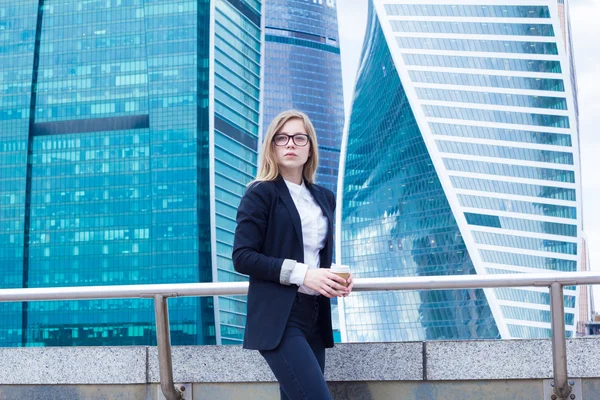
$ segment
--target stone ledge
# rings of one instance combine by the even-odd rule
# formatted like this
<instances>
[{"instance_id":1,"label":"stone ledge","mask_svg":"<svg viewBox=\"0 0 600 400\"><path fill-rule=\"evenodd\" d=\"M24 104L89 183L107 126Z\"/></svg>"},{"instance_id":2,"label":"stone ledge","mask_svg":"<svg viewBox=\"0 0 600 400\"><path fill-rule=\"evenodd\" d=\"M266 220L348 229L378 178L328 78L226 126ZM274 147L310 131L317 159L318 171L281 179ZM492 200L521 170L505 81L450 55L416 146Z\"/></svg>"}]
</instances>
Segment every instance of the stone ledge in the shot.
<instances>
[{"instance_id":1,"label":"stone ledge","mask_svg":"<svg viewBox=\"0 0 600 400\"><path fill-rule=\"evenodd\" d=\"M444 341L389 343L359 343L339 344L327 351L326 379L332 382L357 382L444 381L547 379L552 376L551 344L549 340L491 340L487 341ZM47 348L0 348L0 385L77 385L158 383L159 379L157 352L155 347L51 347ZM173 350L174 379L178 382L209 383L274 382L274 377L257 351L242 350L240 346L175 346ZM568 339L567 351L569 378L600 378L600 338Z\"/></svg>"},{"instance_id":2,"label":"stone ledge","mask_svg":"<svg viewBox=\"0 0 600 400\"><path fill-rule=\"evenodd\" d=\"M423 342L399 342L397 343L359 343L339 344L328 350L325 373L327 381L419 381L423 379Z\"/></svg>"},{"instance_id":3,"label":"stone ledge","mask_svg":"<svg viewBox=\"0 0 600 400\"><path fill-rule=\"evenodd\" d=\"M133 384L146 382L146 357L147 351L145 347L32 347L28 348L0 348L0 384Z\"/></svg>"},{"instance_id":4,"label":"stone ledge","mask_svg":"<svg viewBox=\"0 0 600 400\"><path fill-rule=\"evenodd\" d=\"M423 355L421 342L405 343L374 343L338 344L332 349L327 349L326 379L330 381L399 381L423 379ZM238 346L179 346L172 349L174 380L180 382L269 382L276 381L266 363L257 351L243 350ZM148 382L159 382L157 348L149 348Z\"/></svg>"},{"instance_id":5,"label":"stone ledge","mask_svg":"<svg viewBox=\"0 0 600 400\"><path fill-rule=\"evenodd\" d=\"M552 348L550 340L501 340L495 341L483 340L481 341L433 341L425 343L425 355L427 362L427 368L426 375L428 380L490 380L513 379L547 379L553 376ZM569 377L579 378L600 377L600 365L597 361L600 357L600 338L567 339L567 361Z\"/></svg>"},{"instance_id":6,"label":"stone ledge","mask_svg":"<svg viewBox=\"0 0 600 400\"><path fill-rule=\"evenodd\" d=\"M269 382L275 380L266 363L257 351L250 351L244 350L239 346L177 346L172 348L173 374L175 382ZM158 354L156 347L150 347L148 353L148 381L154 383L159 382Z\"/></svg>"}]
</instances>

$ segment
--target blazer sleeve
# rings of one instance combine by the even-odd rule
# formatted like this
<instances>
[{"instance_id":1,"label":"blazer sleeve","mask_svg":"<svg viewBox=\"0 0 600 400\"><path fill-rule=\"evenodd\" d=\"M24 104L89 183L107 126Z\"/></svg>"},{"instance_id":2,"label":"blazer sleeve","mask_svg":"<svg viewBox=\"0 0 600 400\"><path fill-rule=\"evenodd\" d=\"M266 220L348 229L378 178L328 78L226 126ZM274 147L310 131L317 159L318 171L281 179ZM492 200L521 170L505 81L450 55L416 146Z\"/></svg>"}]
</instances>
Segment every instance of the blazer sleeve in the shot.
<instances>
[{"instance_id":1,"label":"blazer sleeve","mask_svg":"<svg viewBox=\"0 0 600 400\"><path fill-rule=\"evenodd\" d=\"M268 223L268 218L273 194L264 189L267 185L259 183L249 188L241 199L236 218L237 226L235 231L232 257L234 268L237 272L264 280L280 283L281 271L285 259L266 256L260 252L263 246L263 242Z\"/></svg>"}]
</instances>

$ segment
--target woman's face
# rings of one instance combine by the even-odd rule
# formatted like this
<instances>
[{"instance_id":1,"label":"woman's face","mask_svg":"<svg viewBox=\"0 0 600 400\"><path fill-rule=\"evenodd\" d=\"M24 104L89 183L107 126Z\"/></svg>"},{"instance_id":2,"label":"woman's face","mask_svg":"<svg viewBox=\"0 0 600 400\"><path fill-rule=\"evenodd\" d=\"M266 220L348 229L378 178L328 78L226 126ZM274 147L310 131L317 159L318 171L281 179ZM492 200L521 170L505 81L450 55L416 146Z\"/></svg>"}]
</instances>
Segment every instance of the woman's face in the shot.
<instances>
[{"instance_id":1,"label":"woman's face","mask_svg":"<svg viewBox=\"0 0 600 400\"><path fill-rule=\"evenodd\" d=\"M292 119L287 121L273 138L273 144L276 162L282 170L288 171L301 170L311 154L311 146L309 138L302 120L298 119Z\"/></svg>"}]
</instances>

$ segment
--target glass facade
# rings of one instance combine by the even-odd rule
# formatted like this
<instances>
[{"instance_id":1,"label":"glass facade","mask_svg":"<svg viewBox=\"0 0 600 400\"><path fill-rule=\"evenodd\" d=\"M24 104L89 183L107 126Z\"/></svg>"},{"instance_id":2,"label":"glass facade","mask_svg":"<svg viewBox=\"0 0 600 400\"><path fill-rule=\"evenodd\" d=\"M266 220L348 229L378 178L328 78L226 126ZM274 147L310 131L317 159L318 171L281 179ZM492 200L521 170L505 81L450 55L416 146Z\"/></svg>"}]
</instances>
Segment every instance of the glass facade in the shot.
<instances>
[{"instance_id":1,"label":"glass facade","mask_svg":"<svg viewBox=\"0 0 600 400\"><path fill-rule=\"evenodd\" d=\"M408 54L403 54L403 59L406 65L425 66L435 66L456 68L475 69L500 70L515 71L548 72L561 73L560 62L556 61L516 59L510 59L483 57L452 56L428 54Z\"/></svg>"},{"instance_id":2,"label":"glass facade","mask_svg":"<svg viewBox=\"0 0 600 400\"><path fill-rule=\"evenodd\" d=\"M213 0L215 4L214 63L214 141L212 145L214 166L212 171L214 180L209 186L214 186L213 208L211 212L215 215L212 249L212 280L225 282L246 281L247 277L235 272L231 259L237 207L248 183L255 178L258 157L261 65L261 19L262 5L261 1ZM245 322L246 296L221 296L216 298L217 344L242 344Z\"/></svg>"},{"instance_id":3,"label":"glass facade","mask_svg":"<svg viewBox=\"0 0 600 400\"><path fill-rule=\"evenodd\" d=\"M417 88L417 94L420 99L453 102L481 104L488 104L523 107L542 108L561 110L567 110L567 102L565 98L557 97L551 97L529 96L509 94L477 92L422 88Z\"/></svg>"},{"instance_id":4,"label":"glass facade","mask_svg":"<svg viewBox=\"0 0 600 400\"><path fill-rule=\"evenodd\" d=\"M570 147L572 144L571 136L567 134L508 129L499 128L495 128L488 126L466 125L456 125L454 124L433 122L429 124L432 134L451 136L486 139L490 139L499 141L531 143Z\"/></svg>"},{"instance_id":5,"label":"glass facade","mask_svg":"<svg viewBox=\"0 0 600 400\"><path fill-rule=\"evenodd\" d=\"M503 217L495 215L471 213L469 212L464 214L468 224L478 226L482 226L496 228L503 228L509 230L533 232L552 234L560 236L566 236L577 237L577 225L565 224L518 218Z\"/></svg>"},{"instance_id":6,"label":"glass facade","mask_svg":"<svg viewBox=\"0 0 600 400\"><path fill-rule=\"evenodd\" d=\"M370 20L363 50L348 129L343 145L342 196L339 235L342 262L354 268L357 277L507 273L526 273L542 270L579 271L581 229L579 151L576 100L570 42L565 41L568 17L556 0L546 0L533 5L504 5L484 0L468 5L452 0L439 4L390 4L384 0L371 1ZM350 341L410 340L460 338L529 338L550 337L548 290L542 289L501 289L485 291L418 292L358 294L344 300L344 336ZM567 309L565 319L568 335L572 336L575 328L575 311ZM565 290L565 305L574 309L576 292Z\"/></svg>"},{"instance_id":7,"label":"glass facade","mask_svg":"<svg viewBox=\"0 0 600 400\"><path fill-rule=\"evenodd\" d=\"M444 158L444 163L447 169L457 171L462 171L475 173L535 179L574 183L575 179L574 171L534 167L519 165L502 164L479 161L466 160L455 158Z\"/></svg>"},{"instance_id":8,"label":"glass facade","mask_svg":"<svg viewBox=\"0 0 600 400\"><path fill-rule=\"evenodd\" d=\"M341 261L353 267L356 277L459 275L475 273L473 264L434 167L383 34L377 15L371 12L353 104L346 146L341 224ZM427 291L364 293L356 293L344 300L345 322L345 333L347 341L373 341L482 338L498 338L499 333L482 290L457 290L453 291Z\"/></svg>"},{"instance_id":9,"label":"glass facade","mask_svg":"<svg viewBox=\"0 0 600 400\"><path fill-rule=\"evenodd\" d=\"M497 295L500 300L523 302L523 301L534 304L540 304L545 305L549 304L550 299L548 293L540 292L535 289L517 288L501 288L496 290ZM567 295L564 300L564 306L568 308L575 308L576 297Z\"/></svg>"},{"instance_id":10,"label":"glass facade","mask_svg":"<svg viewBox=\"0 0 600 400\"><path fill-rule=\"evenodd\" d=\"M408 37L401 37L396 40L400 48L413 49L452 50L457 51L480 52L515 53L538 54L548 54L557 55L558 51L555 43L537 42L523 42L491 40L465 40L420 38Z\"/></svg>"},{"instance_id":11,"label":"glass facade","mask_svg":"<svg viewBox=\"0 0 600 400\"><path fill-rule=\"evenodd\" d=\"M514 182L501 181L497 180L480 179L457 176L451 176L451 182L456 189L463 189L482 192L488 192L512 194L522 196L545 198L563 200L576 201L576 190L568 188L547 186L536 185Z\"/></svg>"},{"instance_id":12,"label":"glass facade","mask_svg":"<svg viewBox=\"0 0 600 400\"><path fill-rule=\"evenodd\" d=\"M233 272L230 259L235 211L247 182L255 175L257 153L261 38L261 2L166 0L106 0L100 1L58 0L43 2L0 3L0 126L0 261L4 287L42 287L226 281L243 279ZM152 301L132 299L71 302L40 302L4 305L0 326L0 346L93 345L148 345L155 342ZM245 310L237 298L177 298L169 301L173 344L214 344L240 341Z\"/></svg>"},{"instance_id":13,"label":"glass facade","mask_svg":"<svg viewBox=\"0 0 600 400\"><path fill-rule=\"evenodd\" d=\"M433 4L384 4L387 15L392 16L425 16L448 17L480 17L503 18L550 18L549 6L528 6L496 5L488 4L481 0L481 4L475 5L452 4L447 5Z\"/></svg>"},{"instance_id":14,"label":"glass facade","mask_svg":"<svg viewBox=\"0 0 600 400\"><path fill-rule=\"evenodd\" d=\"M504 146L494 146L483 144L464 142L457 142L442 140L436 141L440 152L449 153L471 155L478 155L497 158L522 160L549 163L569 165L573 165L573 154L570 152L549 151L525 148L519 148Z\"/></svg>"},{"instance_id":15,"label":"glass facade","mask_svg":"<svg viewBox=\"0 0 600 400\"><path fill-rule=\"evenodd\" d=\"M564 218L577 219L576 207L563 206L559 205L532 202L489 197L458 194L457 197L461 206L465 207L512 212L517 213L534 214Z\"/></svg>"},{"instance_id":16,"label":"glass facade","mask_svg":"<svg viewBox=\"0 0 600 400\"><path fill-rule=\"evenodd\" d=\"M401 21L391 20L390 23L394 32L412 32L435 33L465 34L486 35L509 35L554 36L553 25L545 24L521 24L491 23L479 22L475 23L457 22L445 22L437 21L434 23L427 21Z\"/></svg>"},{"instance_id":17,"label":"glass facade","mask_svg":"<svg viewBox=\"0 0 600 400\"><path fill-rule=\"evenodd\" d=\"M409 72L411 78L414 82L429 83L448 85L467 86L499 88L522 89L564 92L564 83L562 79L533 78L506 76L487 74L475 74L447 73L424 71L416 71L412 70Z\"/></svg>"},{"instance_id":18,"label":"glass facade","mask_svg":"<svg viewBox=\"0 0 600 400\"><path fill-rule=\"evenodd\" d=\"M503 235L487 232L481 232L473 231L474 238L477 243L495 245L500 245L504 247L524 248L525 249L562 253L575 255L577 252L577 243L573 242L566 242L510 235Z\"/></svg>"},{"instance_id":19,"label":"glass facade","mask_svg":"<svg viewBox=\"0 0 600 400\"><path fill-rule=\"evenodd\" d=\"M455 106L435 106L425 105L423 109L427 116L442 118L478 121L496 122L508 124L531 125L551 127L570 128L568 116L540 114L529 114L512 112L465 108L459 108Z\"/></svg>"},{"instance_id":20,"label":"glass facade","mask_svg":"<svg viewBox=\"0 0 600 400\"><path fill-rule=\"evenodd\" d=\"M269 123L279 113L287 109L297 109L306 113L311 118L317 134L319 145L320 166L317 172L317 182L336 193L340 150L344 120L344 110L342 86L341 65L336 4L335 0L267 0L265 4L265 32L263 133L267 130Z\"/></svg>"}]
</instances>

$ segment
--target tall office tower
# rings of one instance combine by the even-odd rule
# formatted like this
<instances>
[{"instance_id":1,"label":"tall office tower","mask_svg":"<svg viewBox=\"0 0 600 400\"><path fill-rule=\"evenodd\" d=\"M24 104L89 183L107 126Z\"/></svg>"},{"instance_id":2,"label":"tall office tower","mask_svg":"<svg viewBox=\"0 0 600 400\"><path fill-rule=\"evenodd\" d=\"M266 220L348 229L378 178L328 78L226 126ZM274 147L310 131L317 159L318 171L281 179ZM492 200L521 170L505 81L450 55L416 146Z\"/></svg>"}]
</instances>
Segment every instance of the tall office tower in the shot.
<instances>
[{"instance_id":1,"label":"tall office tower","mask_svg":"<svg viewBox=\"0 0 600 400\"><path fill-rule=\"evenodd\" d=\"M279 112L293 108L306 112L314 124L319 142L320 167L317 173L317 182L336 192L338 175L339 155L344 122L344 116L340 53L336 7L335 0L267 0L265 6L264 106L263 133L267 130L269 123Z\"/></svg>"},{"instance_id":2,"label":"tall office tower","mask_svg":"<svg viewBox=\"0 0 600 400\"><path fill-rule=\"evenodd\" d=\"M255 176L258 143L261 34L261 0L22 0L0 0L0 271L2 288L222 281L244 279L233 271L230 259L236 208L247 183ZM0 346L148 344L154 342L152 302L145 300L109 300L105 301L17 303L0 305ZM240 343L242 337L245 303L238 297L180 298L169 301L173 343L180 344Z\"/></svg>"},{"instance_id":3,"label":"tall office tower","mask_svg":"<svg viewBox=\"0 0 600 400\"><path fill-rule=\"evenodd\" d=\"M576 97L568 14L561 0L507 2L496 0L373 0L355 90L348 130L344 136L339 194L338 246L342 262L351 265L359 277L414 276L518 273L579 270L581 251L581 189ZM354 295L345 300L343 334L348 341L493 338L535 338L551 336L548 289L542 288L507 288L476 290L391 292ZM577 316L575 287L565 287L567 335L574 336Z\"/></svg>"}]
</instances>

